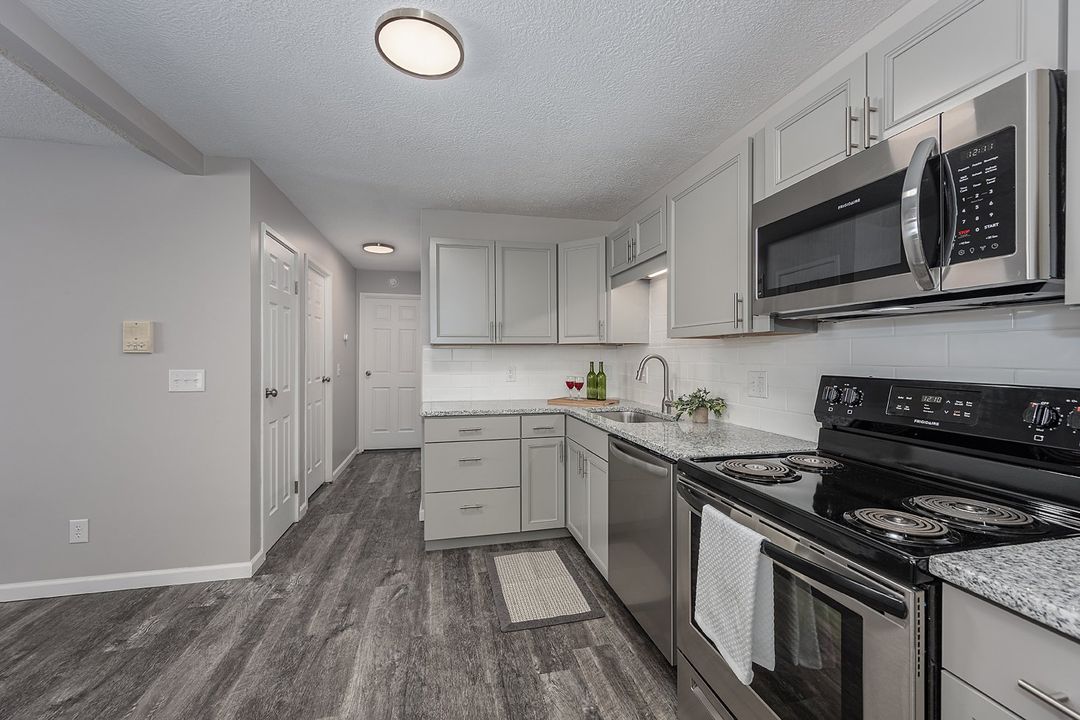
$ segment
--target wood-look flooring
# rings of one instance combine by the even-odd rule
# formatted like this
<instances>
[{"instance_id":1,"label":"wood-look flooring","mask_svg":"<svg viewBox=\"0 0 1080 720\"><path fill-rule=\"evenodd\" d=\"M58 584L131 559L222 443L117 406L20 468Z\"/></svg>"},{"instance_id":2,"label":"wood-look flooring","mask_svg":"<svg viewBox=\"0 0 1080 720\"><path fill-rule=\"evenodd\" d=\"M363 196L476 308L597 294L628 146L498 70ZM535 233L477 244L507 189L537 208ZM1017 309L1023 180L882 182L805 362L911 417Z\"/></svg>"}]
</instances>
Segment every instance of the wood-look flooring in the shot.
<instances>
[{"instance_id":1,"label":"wood-look flooring","mask_svg":"<svg viewBox=\"0 0 1080 720\"><path fill-rule=\"evenodd\" d=\"M500 633L483 557L495 547L425 553L417 513L419 497L419 452L364 452L338 482L317 492L307 515L272 549L261 571L252 579L0 604L0 717L10 720L147 718L162 719L481 719L535 720L558 719L675 718L675 676L572 539L545 541L538 545L565 548L607 615L600 619L509 633Z\"/></svg>"}]
</instances>

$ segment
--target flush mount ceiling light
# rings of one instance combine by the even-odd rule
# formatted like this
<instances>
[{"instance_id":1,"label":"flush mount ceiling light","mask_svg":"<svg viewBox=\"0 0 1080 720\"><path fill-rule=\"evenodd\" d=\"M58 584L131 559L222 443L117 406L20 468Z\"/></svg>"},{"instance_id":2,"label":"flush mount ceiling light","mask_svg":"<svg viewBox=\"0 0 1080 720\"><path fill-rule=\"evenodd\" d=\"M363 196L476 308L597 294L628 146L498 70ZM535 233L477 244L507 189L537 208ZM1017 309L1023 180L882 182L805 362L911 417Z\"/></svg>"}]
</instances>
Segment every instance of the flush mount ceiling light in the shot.
<instances>
[{"instance_id":1,"label":"flush mount ceiling light","mask_svg":"<svg viewBox=\"0 0 1080 720\"><path fill-rule=\"evenodd\" d=\"M389 254L395 252L395 246L386 243L376 242L363 243L362 248L364 252L375 254Z\"/></svg>"},{"instance_id":2,"label":"flush mount ceiling light","mask_svg":"<svg viewBox=\"0 0 1080 720\"><path fill-rule=\"evenodd\" d=\"M463 63L464 51L461 36L451 24L434 13L413 8L402 8L390 11L381 16L376 24L375 41L379 53L389 64L405 73L415 77L431 79L445 78L456 73Z\"/></svg>"}]
</instances>

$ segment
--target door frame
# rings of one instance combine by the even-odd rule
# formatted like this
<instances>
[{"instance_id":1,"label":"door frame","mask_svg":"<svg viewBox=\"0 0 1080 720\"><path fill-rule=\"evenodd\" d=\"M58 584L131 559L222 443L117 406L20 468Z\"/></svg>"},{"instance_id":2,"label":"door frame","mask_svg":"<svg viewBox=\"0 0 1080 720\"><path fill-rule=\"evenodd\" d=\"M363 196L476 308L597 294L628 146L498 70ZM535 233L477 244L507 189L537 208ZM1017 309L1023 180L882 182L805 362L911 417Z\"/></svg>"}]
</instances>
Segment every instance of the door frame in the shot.
<instances>
[{"instance_id":1,"label":"door frame","mask_svg":"<svg viewBox=\"0 0 1080 720\"><path fill-rule=\"evenodd\" d=\"M265 222L260 222L258 257L259 309L258 349L259 357L259 375L255 383L255 396L259 404L259 450L258 471L259 491L260 555L264 556L268 549L265 534L265 483L264 450L265 402L261 395L264 367L266 359L263 355L263 332L265 325L265 284L263 256L268 235L293 252L297 260L297 272L302 266L303 255L296 246ZM293 328L296 341L294 345L294 385L299 391L294 395L293 416L299 418L303 389L300 381L301 355L299 312ZM294 480L298 482L301 476L300 430L299 423L293 423L294 461L292 471ZM299 494L293 492L293 524L301 518ZM297 284L296 296L298 309L302 300ZM295 281L299 283L300 279L298 271ZM306 511L306 497L304 505Z\"/></svg>"},{"instance_id":2,"label":"door frame","mask_svg":"<svg viewBox=\"0 0 1080 720\"><path fill-rule=\"evenodd\" d=\"M364 318L364 303L365 299L375 300L380 299L416 299L419 303L419 311L423 312L423 296L419 294L369 293L357 293L357 324L358 338L357 345L358 421L357 425L358 431L357 443L358 453L364 452L366 448L365 444L367 416L365 403L364 358L365 349L364 344L365 333ZM419 359L422 365L424 343L422 335L423 326L418 333ZM422 406L423 402L422 388L423 384L423 372L418 373L418 387ZM422 447L423 439L423 424L420 423L420 441Z\"/></svg>"},{"instance_id":3,"label":"door frame","mask_svg":"<svg viewBox=\"0 0 1080 720\"><path fill-rule=\"evenodd\" d=\"M308 254L305 261L304 295L302 299L304 310L304 378L308 377L307 358L307 273L313 272L324 278L324 326L326 330L324 334L324 356L331 378L336 378L333 350L333 275ZM334 482L333 451L333 388L328 388L324 400L325 425L324 450L324 462L325 484ZM306 507L310 494L305 479L302 504ZM303 406L307 407L306 382L303 391ZM304 452L308 451L305 442ZM305 417L305 434L307 429Z\"/></svg>"}]
</instances>

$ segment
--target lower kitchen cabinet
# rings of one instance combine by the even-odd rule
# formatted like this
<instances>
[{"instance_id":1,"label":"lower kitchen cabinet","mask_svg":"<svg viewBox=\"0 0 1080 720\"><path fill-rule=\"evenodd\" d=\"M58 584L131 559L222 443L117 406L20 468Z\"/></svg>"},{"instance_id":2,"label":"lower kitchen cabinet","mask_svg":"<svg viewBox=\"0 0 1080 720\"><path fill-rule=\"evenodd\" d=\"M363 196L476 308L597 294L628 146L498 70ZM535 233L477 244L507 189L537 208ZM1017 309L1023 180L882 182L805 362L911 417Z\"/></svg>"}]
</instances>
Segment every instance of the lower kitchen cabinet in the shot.
<instances>
[{"instance_id":1,"label":"lower kitchen cabinet","mask_svg":"<svg viewBox=\"0 0 1080 720\"><path fill-rule=\"evenodd\" d=\"M425 498L425 540L438 540L471 537L520 532L520 488L514 488L428 493Z\"/></svg>"},{"instance_id":2,"label":"lower kitchen cabinet","mask_svg":"<svg viewBox=\"0 0 1080 720\"><path fill-rule=\"evenodd\" d=\"M608 575L608 463L576 442L568 440L566 476L566 527L604 577Z\"/></svg>"},{"instance_id":3,"label":"lower kitchen cabinet","mask_svg":"<svg viewBox=\"0 0 1080 720\"><path fill-rule=\"evenodd\" d=\"M560 437L524 439L521 442L520 460L521 488L521 531L527 531L565 527L565 439Z\"/></svg>"},{"instance_id":4,"label":"lower kitchen cabinet","mask_svg":"<svg viewBox=\"0 0 1080 720\"><path fill-rule=\"evenodd\" d=\"M566 525L571 534L583 548L585 547L588 527L588 491L583 467L585 450L575 442L567 439L566 474Z\"/></svg>"}]
</instances>

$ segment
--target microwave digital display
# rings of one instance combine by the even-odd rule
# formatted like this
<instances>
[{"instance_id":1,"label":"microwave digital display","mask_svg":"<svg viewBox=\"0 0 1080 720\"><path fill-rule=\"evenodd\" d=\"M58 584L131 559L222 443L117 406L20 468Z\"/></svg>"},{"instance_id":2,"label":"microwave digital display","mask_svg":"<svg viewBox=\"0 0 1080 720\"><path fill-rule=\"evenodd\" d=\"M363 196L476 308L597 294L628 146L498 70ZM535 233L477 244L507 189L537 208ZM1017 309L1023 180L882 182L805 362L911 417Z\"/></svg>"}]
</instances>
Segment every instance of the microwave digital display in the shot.
<instances>
[{"instance_id":1,"label":"microwave digital display","mask_svg":"<svg viewBox=\"0 0 1080 720\"><path fill-rule=\"evenodd\" d=\"M1016 192L1015 128L1009 127L948 152L946 156L950 179L949 186L952 196L954 233L949 248L948 264L957 264L989 258L1011 255L1016 251L1015 212Z\"/></svg>"}]
</instances>

